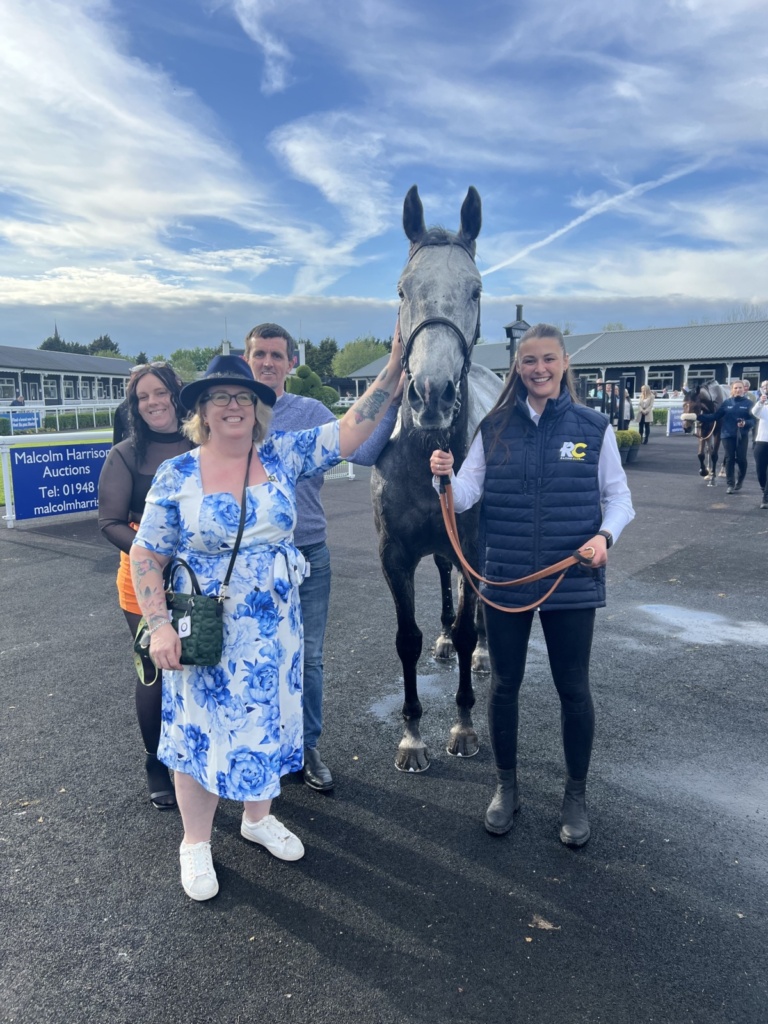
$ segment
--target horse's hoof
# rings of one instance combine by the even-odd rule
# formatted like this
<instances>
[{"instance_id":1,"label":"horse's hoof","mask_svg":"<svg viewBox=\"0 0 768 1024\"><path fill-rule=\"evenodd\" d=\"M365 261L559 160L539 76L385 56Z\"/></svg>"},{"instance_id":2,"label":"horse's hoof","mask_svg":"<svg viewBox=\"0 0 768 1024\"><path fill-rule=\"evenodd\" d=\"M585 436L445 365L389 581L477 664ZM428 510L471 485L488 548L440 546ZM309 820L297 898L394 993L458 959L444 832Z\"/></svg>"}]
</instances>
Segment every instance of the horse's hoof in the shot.
<instances>
[{"instance_id":1,"label":"horse's hoof","mask_svg":"<svg viewBox=\"0 0 768 1024\"><path fill-rule=\"evenodd\" d=\"M476 649L472 656L471 667L472 672L479 674L490 674L490 660L487 650Z\"/></svg>"},{"instance_id":2,"label":"horse's hoof","mask_svg":"<svg viewBox=\"0 0 768 1024\"><path fill-rule=\"evenodd\" d=\"M708 471L703 468L699 470L699 475L703 477L705 477L709 475Z\"/></svg>"},{"instance_id":3,"label":"horse's hoof","mask_svg":"<svg viewBox=\"0 0 768 1024\"><path fill-rule=\"evenodd\" d=\"M474 757L479 751L479 741L475 730L468 730L459 726L455 726L451 731L448 744L446 750L449 755L459 757Z\"/></svg>"},{"instance_id":4,"label":"horse's hoof","mask_svg":"<svg viewBox=\"0 0 768 1024\"><path fill-rule=\"evenodd\" d=\"M439 661L452 661L455 657L455 651L451 638L440 635L437 639L434 646L434 658Z\"/></svg>"},{"instance_id":5,"label":"horse's hoof","mask_svg":"<svg viewBox=\"0 0 768 1024\"><path fill-rule=\"evenodd\" d=\"M395 766L398 771L405 773L418 773L426 771L430 767L430 763L427 759L423 765L419 764L414 764L400 763L399 758L396 758L395 762Z\"/></svg>"}]
</instances>

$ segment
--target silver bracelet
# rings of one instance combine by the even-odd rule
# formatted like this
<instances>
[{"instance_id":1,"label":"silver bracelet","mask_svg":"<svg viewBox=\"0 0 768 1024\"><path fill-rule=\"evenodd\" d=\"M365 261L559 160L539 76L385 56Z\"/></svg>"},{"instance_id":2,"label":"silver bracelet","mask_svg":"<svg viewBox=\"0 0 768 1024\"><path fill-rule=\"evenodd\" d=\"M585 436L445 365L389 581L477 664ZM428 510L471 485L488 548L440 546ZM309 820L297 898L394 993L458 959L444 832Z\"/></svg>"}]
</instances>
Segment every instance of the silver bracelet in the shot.
<instances>
[{"instance_id":1,"label":"silver bracelet","mask_svg":"<svg viewBox=\"0 0 768 1024\"><path fill-rule=\"evenodd\" d=\"M160 622L153 626L148 628L148 633L151 637L158 629L167 624L171 624L169 619Z\"/></svg>"}]
</instances>

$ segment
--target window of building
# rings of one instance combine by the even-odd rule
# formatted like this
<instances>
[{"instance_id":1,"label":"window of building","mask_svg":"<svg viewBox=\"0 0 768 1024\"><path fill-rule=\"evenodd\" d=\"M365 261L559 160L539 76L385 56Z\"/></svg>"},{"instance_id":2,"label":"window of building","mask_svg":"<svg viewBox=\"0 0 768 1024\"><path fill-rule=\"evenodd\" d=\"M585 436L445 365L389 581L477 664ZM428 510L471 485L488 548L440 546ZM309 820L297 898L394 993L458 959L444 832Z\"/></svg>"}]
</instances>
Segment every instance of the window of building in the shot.
<instances>
[{"instance_id":1,"label":"window of building","mask_svg":"<svg viewBox=\"0 0 768 1024\"><path fill-rule=\"evenodd\" d=\"M24 381L22 387L23 394L26 401L38 402L41 400L40 387L39 382L35 381Z\"/></svg>"},{"instance_id":2,"label":"window of building","mask_svg":"<svg viewBox=\"0 0 768 1024\"><path fill-rule=\"evenodd\" d=\"M671 369L658 369L651 367L648 376L648 385L653 392L661 392L665 390L671 393L674 389L674 371Z\"/></svg>"},{"instance_id":3,"label":"window of building","mask_svg":"<svg viewBox=\"0 0 768 1024\"><path fill-rule=\"evenodd\" d=\"M688 375L687 382L687 387L692 388L698 384L702 384L717 378L717 374L714 368L691 368Z\"/></svg>"},{"instance_id":4,"label":"window of building","mask_svg":"<svg viewBox=\"0 0 768 1024\"><path fill-rule=\"evenodd\" d=\"M109 379L101 378L97 380L97 398L101 400L108 399L111 397L111 392Z\"/></svg>"},{"instance_id":5,"label":"window of building","mask_svg":"<svg viewBox=\"0 0 768 1024\"><path fill-rule=\"evenodd\" d=\"M83 400L91 400L93 396L92 388L93 386L93 382L89 380L81 380L80 385L80 398Z\"/></svg>"},{"instance_id":6,"label":"window of building","mask_svg":"<svg viewBox=\"0 0 768 1024\"><path fill-rule=\"evenodd\" d=\"M743 366L742 379L747 379L750 383L750 390L756 390L759 388L760 380L760 366Z\"/></svg>"},{"instance_id":7,"label":"window of building","mask_svg":"<svg viewBox=\"0 0 768 1024\"><path fill-rule=\"evenodd\" d=\"M56 378L46 377L43 381L43 387L44 399L52 401L57 401L59 396L58 386L58 382Z\"/></svg>"},{"instance_id":8,"label":"window of building","mask_svg":"<svg viewBox=\"0 0 768 1024\"><path fill-rule=\"evenodd\" d=\"M63 385L64 399L67 401L74 401L76 397L75 381L68 378L64 378Z\"/></svg>"},{"instance_id":9,"label":"window of building","mask_svg":"<svg viewBox=\"0 0 768 1024\"><path fill-rule=\"evenodd\" d=\"M125 381L122 379L116 379L112 381L112 393L113 399L122 400L125 396Z\"/></svg>"},{"instance_id":10,"label":"window of building","mask_svg":"<svg viewBox=\"0 0 768 1024\"><path fill-rule=\"evenodd\" d=\"M16 390L16 384L14 378L1 377L0 380L0 400L7 400L11 401L15 398Z\"/></svg>"}]
</instances>

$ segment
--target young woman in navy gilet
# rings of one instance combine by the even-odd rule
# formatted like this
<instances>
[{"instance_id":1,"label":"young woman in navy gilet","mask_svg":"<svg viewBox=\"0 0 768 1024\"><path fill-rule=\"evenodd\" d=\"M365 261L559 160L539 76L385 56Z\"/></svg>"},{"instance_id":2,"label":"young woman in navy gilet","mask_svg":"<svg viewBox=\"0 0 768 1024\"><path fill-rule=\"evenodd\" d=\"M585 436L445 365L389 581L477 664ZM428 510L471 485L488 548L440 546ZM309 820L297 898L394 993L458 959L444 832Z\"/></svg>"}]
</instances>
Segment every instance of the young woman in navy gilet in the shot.
<instances>
[{"instance_id":1,"label":"young woman in navy gilet","mask_svg":"<svg viewBox=\"0 0 768 1024\"><path fill-rule=\"evenodd\" d=\"M539 324L529 329L520 341L512 370L496 405L485 418L458 475L452 478L455 509L460 513L481 500L480 573L488 580L506 581L526 576L565 558L576 550L595 549L591 567L573 566L551 597L543 600L554 579L509 589L483 584L480 591L492 602L514 610L541 601L533 610L511 613L484 606L493 679L489 699L489 725L497 775L497 788L485 816L485 828L494 835L509 832L519 805L517 768L518 696L524 674L529 637L535 611L539 612L553 678L560 700L566 779L560 822L560 838L566 845L581 846L590 838L585 795L594 729L594 712L589 686L589 664L596 607L605 605L605 568L608 550L634 514L613 431L604 415L577 403L562 333L551 325ZM435 479L452 471L452 453L435 451L430 462Z\"/></svg>"}]
</instances>

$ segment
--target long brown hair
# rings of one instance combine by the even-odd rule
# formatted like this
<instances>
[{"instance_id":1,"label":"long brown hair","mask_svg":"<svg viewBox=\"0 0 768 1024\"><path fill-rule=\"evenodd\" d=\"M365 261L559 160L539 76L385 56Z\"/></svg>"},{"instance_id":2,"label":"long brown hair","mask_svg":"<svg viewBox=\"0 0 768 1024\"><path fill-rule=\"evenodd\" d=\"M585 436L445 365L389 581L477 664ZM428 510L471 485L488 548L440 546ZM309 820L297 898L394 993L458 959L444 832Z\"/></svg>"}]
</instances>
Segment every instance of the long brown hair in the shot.
<instances>
[{"instance_id":1,"label":"long brown hair","mask_svg":"<svg viewBox=\"0 0 768 1024\"><path fill-rule=\"evenodd\" d=\"M150 427L140 414L138 406L137 388L140 381L149 374L156 376L169 391L172 402L179 424L183 421L185 413L180 404L179 395L183 383L169 364L149 364L133 373L127 388L128 418L131 438L136 455L137 465L141 465L145 458L150 439Z\"/></svg>"},{"instance_id":2,"label":"long brown hair","mask_svg":"<svg viewBox=\"0 0 768 1024\"><path fill-rule=\"evenodd\" d=\"M498 444L507 426L518 399L527 396L527 390L520 377L518 360L521 346L528 340L543 338L553 338L557 340L564 357L568 357L562 332L554 324L538 323L527 330L518 343L515 359L497 401L484 420L493 430L490 439L489 452ZM565 370L561 383L561 390L566 389L574 402L580 402L569 365Z\"/></svg>"}]
</instances>

